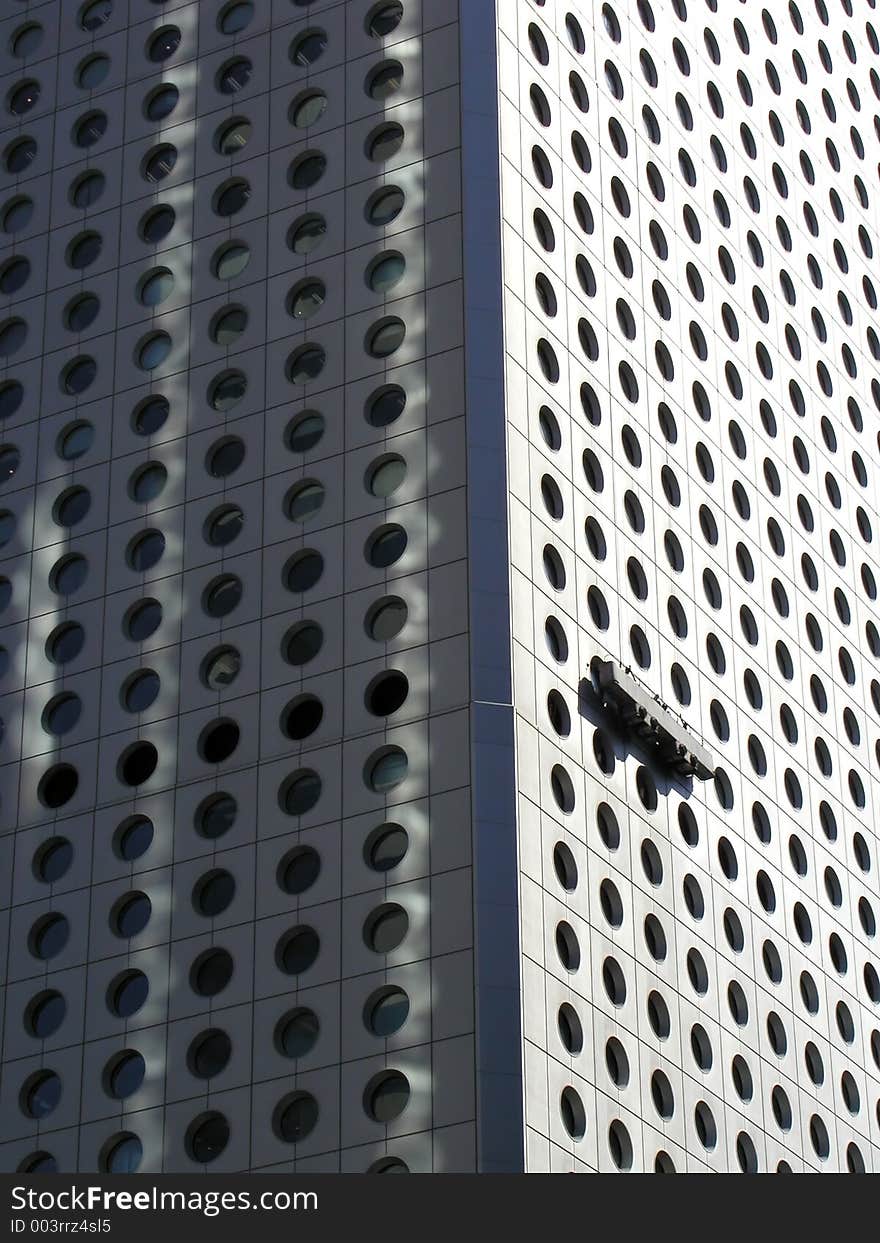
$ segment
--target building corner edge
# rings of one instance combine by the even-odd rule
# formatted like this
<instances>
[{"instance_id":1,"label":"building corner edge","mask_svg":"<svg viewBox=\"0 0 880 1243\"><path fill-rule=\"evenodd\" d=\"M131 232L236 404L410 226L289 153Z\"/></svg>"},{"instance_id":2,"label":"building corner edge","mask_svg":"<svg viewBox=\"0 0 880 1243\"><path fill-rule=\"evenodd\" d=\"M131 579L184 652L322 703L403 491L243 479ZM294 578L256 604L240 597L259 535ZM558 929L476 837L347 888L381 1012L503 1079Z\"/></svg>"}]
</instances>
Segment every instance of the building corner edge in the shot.
<instances>
[{"instance_id":1,"label":"building corner edge","mask_svg":"<svg viewBox=\"0 0 880 1243\"><path fill-rule=\"evenodd\" d=\"M511 613L503 312L500 142L496 0L460 0L460 75L461 87L465 385L467 430L471 771L476 1054L477 1168L479 1172L524 1172L525 1160L514 713L512 688Z\"/></svg>"}]
</instances>

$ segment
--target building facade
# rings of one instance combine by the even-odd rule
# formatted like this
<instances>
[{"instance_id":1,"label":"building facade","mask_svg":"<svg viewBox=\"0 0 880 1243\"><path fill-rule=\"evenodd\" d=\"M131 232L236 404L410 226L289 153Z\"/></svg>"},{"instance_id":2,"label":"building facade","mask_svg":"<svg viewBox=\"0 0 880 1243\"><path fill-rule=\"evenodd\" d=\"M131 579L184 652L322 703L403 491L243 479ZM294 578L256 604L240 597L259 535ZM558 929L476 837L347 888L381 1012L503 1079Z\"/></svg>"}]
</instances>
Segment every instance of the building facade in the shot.
<instances>
[{"instance_id":1,"label":"building facade","mask_svg":"<svg viewBox=\"0 0 880 1243\"><path fill-rule=\"evenodd\" d=\"M880 972L875 814L880 766L880 636L875 615L880 338L875 330L880 54L873 0L753 5L681 0L581 4L560 0L86 0L7 0L2 17L0 332L0 837L4 952L0 1164L4 1170L342 1172L872 1170L880 1163Z\"/></svg>"}]
</instances>

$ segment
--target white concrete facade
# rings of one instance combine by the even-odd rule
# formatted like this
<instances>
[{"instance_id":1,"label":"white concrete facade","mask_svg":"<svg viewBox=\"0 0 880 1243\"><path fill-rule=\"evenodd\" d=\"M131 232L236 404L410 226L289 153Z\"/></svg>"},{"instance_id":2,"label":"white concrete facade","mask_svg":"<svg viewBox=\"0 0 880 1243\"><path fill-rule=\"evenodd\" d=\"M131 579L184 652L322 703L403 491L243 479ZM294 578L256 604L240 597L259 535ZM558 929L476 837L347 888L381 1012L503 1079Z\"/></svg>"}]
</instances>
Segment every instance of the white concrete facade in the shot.
<instances>
[{"instance_id":1,"label":"white concrete facade","mask_svg":"<svg viewBox=\"0 0 880 1243\"><path fill-rule=\"evenodd\" d=\"M525 0L498 5L514 690L516 722L527 1163L528 1170L876 1170L880 1160L877 805L880 773L876 546L880 343L876 334L879 62L874 4L834 0L759 5L691 0L596 4ZM595 656L628 665L646 689L676 710L713 753L720 775L711 782L672 782L591 706L582 686Z\"/></svg>"}]
</instances>

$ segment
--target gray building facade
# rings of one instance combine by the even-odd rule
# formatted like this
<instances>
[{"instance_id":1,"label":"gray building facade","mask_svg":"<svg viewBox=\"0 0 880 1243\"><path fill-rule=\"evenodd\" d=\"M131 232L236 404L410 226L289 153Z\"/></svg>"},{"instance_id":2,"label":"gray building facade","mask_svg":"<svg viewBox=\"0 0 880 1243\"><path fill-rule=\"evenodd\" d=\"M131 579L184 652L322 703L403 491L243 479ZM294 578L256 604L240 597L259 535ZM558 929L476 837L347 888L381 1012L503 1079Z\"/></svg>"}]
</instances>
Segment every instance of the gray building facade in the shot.
<instances>
[{"instance_id":1,"label":"gray building facade","mask_svg":"<svg viewBox=\"0 0 880 1243\"><path fill-rule=\"evenodd\" d=\"M880 1158L880 977L875 812L880 751L876 546L880 340L876 327L880 49L872 0L753 5L688 0L579 4L561 0L87 0L6 0L3 9L0 234L0 834L4 976L0 1078L0 1168L8 1170L333 1172L872 1170Z\"/></svg>"}]
</instances>

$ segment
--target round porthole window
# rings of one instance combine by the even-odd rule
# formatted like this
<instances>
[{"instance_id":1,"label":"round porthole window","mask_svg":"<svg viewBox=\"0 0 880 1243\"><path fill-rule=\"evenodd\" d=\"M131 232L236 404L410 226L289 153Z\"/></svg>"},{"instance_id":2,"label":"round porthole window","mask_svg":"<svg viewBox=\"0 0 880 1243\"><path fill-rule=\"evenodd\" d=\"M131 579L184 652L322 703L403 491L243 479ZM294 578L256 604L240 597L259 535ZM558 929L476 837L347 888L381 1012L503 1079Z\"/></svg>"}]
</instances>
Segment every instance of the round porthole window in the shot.
<instances>
[{"instance_id":1,"label":"round porthole window","mask_svg":"<svg viewBox=\"0 0 880 1243\"><path fill-rule=\"evenodd\" d=\"M74 729L78 722L82 711L82 702L77 694L70 692L62 692L51 699L42 714L42 724L45 731L57 737L61 737Z\"/></svg>"},{"instance_id":2,"label":"round porthole window","mask_svg":"<svg viewBox=\"0 0 880 1243\"><path fill-rule=\"evenodd\" d=\"M368 867L377 872L385 872L393 870L403 861L409 848L409 838L405 828L396 824L383 824L374 830L368 837L364 845L364 859Z\"/></svg>"},{"instance_id":3,"label":"round porthole window","mask_svg":"<svg viewBox=\"0 0 880 1243\"><path fill-rule=\"evenodd\" d=\"M162 462L148 462L133 473L129 481L128 489L130 498L135 502L141 504L147 504L160 496L164 489L167 479L167 469Z\"/></svg>"},{"instance_id":4,"label":"round porthole window","mask_svg":"<svg viewBox=\"0 0 880 1243\"><path fill-rule=\"evenodd\" d=\"M386 1124L393 1121L402 1114L410 1099L410 1084L405 1075L398 1071L387 1071L375 1076L367 1086L364 1095L364 1107L369 1117L380 1123Z\"/></svg>"},{"instance_id":5,"label":"round porthole window","mask_svg":"<svg viewBox=\"0 0 880 1243\"><path fill-rule=\"evenodd\" d=\"M316 62L323 54L327 46L327 35L325 31L319 28L312 28L293 38L289 50L289 56L292 63L300 67L306 67Z\"/></svg>"},{"instance_id":6,"label":"round porthole window","mask_svg":"<svg viewBox=\"0 0 880 1243\"><path fill-rule=\"evenodd\" d=\"M365 704L369 712L376 716L387 717L398 711L406 701L409 691L409 682L405 675L399 671L391 670L379 675L370 682L365 693Z\"/></svg>"},{"instance_id":7,"label":"round porthole window","mask_svg":"<svg viewBox=\"0 0 880 1243\"><path fill-rule=\"evenodd\" d=\"M39 101L41 93L41 86L36 80L27 79L11 89L7 96L7 109L14 116L22 116L32 110Z\"/></svg>"},{"instance_id":8,"label":"round porthole window","mask_svg":"<svg viewBox=\"0 0 880 1243\"><path fill-rule=\"evenodd\" d=\"M367 139L365 148L367 156L371 161L378 163L386 162L401 150L405 135L403 127L396 123L386 123L378 127L371 132Z\"/></svg>"},{"instance_id":9,"label":"round porthole window","mask_svg":"<svg viewBox=\"0 0 880 1243\"><path fill-rule=\"evenodd\" d=\"M303 523L314 517L323 506L325 498L325 488L318 480L306 480L292 487L285 498L284 509L287 516L291 521Z\"/></svg>"},{"instance_id":10,"label":"round porthole window","mask_svg":"<svg viewBox=\"0 0 880 1243\"><path fill-rule=\"evenodd\" d=\"M322 576L324 567L324 560L321 554L312 550L307 549L293 556L285 566L282 577L287 589L298 594L307 591L318 583Z\"/></svg>"},{"instance_id":11,"label":"round porthole window","mask_svg":"<svg viewBox=\"0 0 880 1243\"><path fill-rule=\"evenodd\" d=\"M31 266L29 260L24 257L16 257L9 260L0 267L0 292L8 296L14 294L25 285L31 274Z\"/></svg>"},{"instance_id":12,"label":"round porthole window","mask_svg":"<svg viewBox=\"0 0 880 1243\"><path fill-rule=\"evenodd\" d=\"M165 362L172 350L172 340L166 332L154 332L143 338L136 348L135 355L135 361L142 370L151 370L155 369Z\"/></svg>"},{"instance_id":13,"label":"round porthole window","mask_svg":"<svg viewBox=\"0 0 880 1243\"><path fill-rule=\"evenodd\" d=\"M283 1016L276 1026L274 1042L279 1053L288 1058L299 1058L309 1053L317 1041L320 1030L319 1020L314 1012L306 1008L299 1008Z\"/></svg>"},{"instance_id":14,"label":"round porthole window","mask_svg":"<svg viewBox=\"0 0 880 1243\"><path fill-rule=\"evenodd\" d=\"M295 318L301 320L309 319L319 311L324 303L326 296L326 288L323 282L315 278L309 278L299 283L292 289L288 298L288 311Z\"/></svg>"},{"instance_id":15,"label":"round porthole window","mask_svg":"<svg viewBox=\"0 0 880 1243\"><path fill-rule=\"evenodd\" d=\"M571 1087L566 1087L563 1091L560 1098L560 1112L563 1124L568 1135L575 1141L583 1139L587 1128L586 1113L582 1101L578 1093Z\"/></svg>"},{"instance_id":16,"label":"round porthole window","mask_svg":"<svg viewBox=\"0 0 880 1243\"><path fill-rule=\"evenodd\" d=\"M54 1111L61 1099L62 1093L62 1085L60 1077L54 1072L44 1070L31 1075L26 1081L20 1095L20 1105L25 1116L34 1119L44 1118Z\"/></svg>"},{"instance_id":17,"label":"round porthole window","mask_svg":"<svg viewBox=\"0 0 880 1243\"><path fill-rule=\"evenodd\" d=\"M34 201L26 195L19 195L7 201L0 209L0 228L6 233L12 235L18 233L30 223L34 209Z\"/></svg>"},{"instance_id":18,"label":"round porthole window","mask_svg":"<svg viewBox=\"0 0 880 1243\"><path fill-rule=\"evenodd\" d=\"M278 1138L288 1143L296 1143L306 1138L314 1129L318 1122L319 1110L317 1101L309 1092L297 1091L283 1098L273 1113L273 1129Z\"/></svg>"},{"instance_id":19,"label":"round porthole window","mask_svg":"<svg viewBox=\"0 0 880 1243\"><path fill-rule=\"evenodd\" d=\"M327 110L328 100L323 91L317 90L307 90L296 97L290 106L289 117L290 123L299 128L307 128L316 124Z\"/></svg>"},{"instance_id":20,"label":"round porthole window","mask_svg":"<svg viewBox=\"0 0 880 1243\"><path fill-rule=\"evenodd\" d=\"M99 1159L99 1165L102 1170L112 1174L130 1174L136 1172L140 1166L143 1154L143 1149L141 1141L138 1137L132 1134L123 1133L114 1137L104 1148Z\"/></svg>"},{"instance_id":21,"label":"round porthole window","mask_svg":"<svg viewBox=\"0 0 880 1243\"><path fill-rule=\"evenodd\" d=\"M308 190L315 186L323 177L327 168L327 158L321 151L307 151L295 159L289 168L288 175L289 184L296 190Z\"/></svg>"},{"instance_id":22,"label":"round porthole window","mask_svg":"<svg viewBox=\"0 0 880 1243\"><path fill-rule=\"evenodd\" d=\"M217 129L214 140L215 149L222 155L231 157L238 154L249 142L252 132L252 124L247 118L237 117L230 120L224 121Z\"/></svg>"},{"instance_id":23,"label":"round porthole window","mask_svg":"<svg viewBox=\"0 0 880 1243\"><path fill-rule=\"evenodd\" d=\"M376 428L384 428L394 423L402 414L406 406L407 397L405 391L397 386L392 385L373 394L367 403L365 410L365 417L368 424Z\"/></svg>"},{"instance_id":24,"label":"round porthole window","mask_svg":"<svg viewBox=\"0 0 880 1243\"><path fill-rule=\"evenodd\" d=\"M159 530L148 530L135 537L129 544L126 554L127 563L132 570L142 573L147 571L155 566L161 558L165 549L165 537Z\"/></svg>"},{"instance_id":25,"label":"round porthole window","mask_svg":"<svg viewBox=\"0 0 880 1243\"><path fill-rule=\"evenodd\" d=\"M327 223L324 217L317 213L309 213L295 221L288 233L288 246L295 254L304 255L312 253L320 246L327 232Z\"/></svg>"},{"instance_id":26,"label":"round porthole window","mask_svg":"<svg viewBox=\"0 0 880 1243\"><path fill-rule=\"evenodd\" d=\"M201 668L201 680L208 689L219 691L223 690L232 684L238 676L241 666L241 656L238 650L234 647L227 645L212 650L203 660Z\"/></svg>"},{"instance_id":27,"label":"round porthole window","mask_svg":"<svg viewBox=\"0 0 880 1243\"><path fill-rule=\"evenodd\" d=\"M401 89L404 78L404 67L398 60L390 60L381 64L370 71L365 82L365 91L370 98L376 101L384 101Z\"/></svg>"},{"instance_id":28,"label":"round porthole window","mask_svg":"<svg viewBox=\"0 0 880 1243\"><path fill-rule=\"evenodd\" d=\"M222 33L228 35L238 34L248 26L254 16L254 5L253 0L232 0L232 2L225 5L218 14L217 23L218 30Z\"/></svg>"},{"instance_id":29,"label":"round porthole window","mask_svg":"<svg viewBox=\"0 0 880 1243\"><path fill-rule=\"evenodd\" d=\"M0 445L0 484L7 481L15 475L20 464L20 455L18 449L13 445Z\"/></svg>"},{"instance_id":30,"label":"round porthole window","mask_svg":"<svg viewBox=\"0 0 880 1243\"><path fill-rule=\"evenodd\" d=\"M368 540L365 550L366 559L370 565L379 568L388 568L401 558L406 548L408 540L404 529L396 524L381 528L372 534Z\"/></svg>"},{"instance_id":31,"label":"round porthole window","mask_svg":"<svg viewBox=\"0 0 880 1243\"><path fill-rule=\"evenodd\" d=\"M276 948L276 962L280 970L288 975L298 975L308 970L314 963L318 956L320 948L320 938L313 928L306 926L298 926L281 937Z\"/></svg>"},{"instance_id":32,"label":"round porthole window","mask_svg":"<svg viewBox=\"0 0 880 1243\"><path fill-rule=\"evenodd\" d=\"M115 904L110 915L110 926L117 935L126 939L132 938L142 931L148 925L152 912L152 904L148 896L141 892L134 892L126 895Z\"/></svg>"},{"instance_id":33,"label":"round porthole window","mask_svg":"<svg viewBox=\"0 0 880 1243\"><path fill-rule=\"evenodd\" d=\"M111 1058L104 1072L104 1085L108 1095L116 1099L124 1099L134 1094L142 1085L146 1072L146 1064L141 1054L133 1050L128 1050Z\"/></svg>"},{"instance_id":34,"label":"round porthole window","mask_svg":"<svg viewBox=\"0 0 880 1243\"><path fill-rule=\"evenodd\" d=\"M397 948L405 938L409 929L409 918L404 908L397 904L387 903L371 912L364 924L363 935L364 941L368 948L379 954L386 954Z\"/></svg>"},{"instance_id":35,"label":"round porthole window","mask_svg":"<svg viewBox=\"0 0 880 1243\"><path fill-rule=\"evenodd\" d=\"M396 597L385 597L371 606L365 619L365 628L369 636L378 642L389 642L397 636L406 624L408 617L408 607L404 601Z\"/></svg>"},{"instance_id":36,"label":"round porthole window","mask_svg":"<svg viewBox=\"0 0 880 1243\"><path fill-rule=\"evenodd\" d=\"M322 649L324 640L323 631L317 623L307 621L295 624L286 634L282 642L282 655L287 662L297 667L305 665L315 658Z\"/></svg>"},{"instance_id":37,"label":"round porthole window","mask_svg":"<svg viewBox=\"0 0 880 1243\"><path fill-rule=\"evenodd\" d=\"M29 22L19 27L13 32L9 45L9 49L12 55L19 59L26 59L33 56L42 43L44 35L43 27L38 22Z\"/></svg>"},{"instance_id":38,"label":"round porthole window","mask_svg":"<svg viewBox=\"0 0 880 1243\"><path fill-rule=\"evenodd\" d=\"M64 998L58 991L47 990L38 994L28 1005L25 1012L24 1023L26 1030L38 1039L45 1039L53 1035L61 1026L67 1011L67 1004Z\"/></svg>"},{"instance_id":39,"label":"round porthole window","mask_svg":"<svg viewBox=\"0 0 880 1243\"><path fill-rule=\"evenodd\" d=\"M148 93L144 103L144 114L147 119L155 122L163 120L173 112L179 100L179 88L172 83L163 83Z\"/></svg>"},{"instance_id":40,"label":"round porthole window","mask_svg":"<svg viewBox=\"0 0 880 1243\"><path fill-rule=\"evenodd\" d=\"M251 79L253 68L251 61L245 57L235 57L222 65L216 76L216 86L220 93L227 95L237 94L245 88Z\"/></svg>"},{"instance_id":41,"label":"round porthole window","mask_svg":"<svg viewBox=\"0 0 880 1243\"><path fill-rule=\"evenodd\" d=\"M227 1033L219 1029L209 1029L194 1037L187 1052L186 1059L189 1070L198 1079L210 1079L221 1073L226 1067L230 1059L232 1051L231 1041Z\"/></svg>"},{"instance_id":42,"label":"round porthole window","mask_svg":"<svg viewBox=\"0 0 880 1243\"><path fill-rule=\"evenodd\" d=\"M247 327L249 318L247 310L243 307L234 305L225 307L214 315L209 328L209 335L214 343L227 348L236 342Z\"/></svg>"},{"instance_id":43,"label":"round porthole window","mask_svg":"<svg viewBox=\"0 0 880 1243\"><path fill-rule=\"evenodd\" d=\"M314 344L307 344L294 351L288 359L287 368L288 379L295 384L306 384L318 377L324 369L326 362L326 355L324 350L321 346Z\"/></svg>"},{"instance_id":44,"label":"round porthole window","mask_svg":"<svg viewBox=\"0 0 880 1243\"><path fill-rule=\"evenodd\" d=\"M165 179L173 170L177 162L178 154L176 147L168 143L158 145L150 150L144 158L141 167L141 173L145 180L152 183L157 183Z\"/></svg>"},{"instance_id":45,"label":"round porthole window","mask_svg":"<svg viewBox=\"0 0 880 1243\"><path fill-rule=\"evenodd\" d=\"M118 827L113 838L113 849L117 857L127 862L132 862L142 857L153 843L154 827L152 822L147 816L137 815L128 818Z\"/></svg>"},{"instance_id":46,"label":"round porthole window","mask_svg":"<svg viewBox=\"0 0 880 1243\"><path fill-rule=\"evenodd\" d=\"M228 759L238 747L240 736L240 728L235 721L227 718L221 718L204 728L200 736L197 749L202 759L209 764L219 764Z\"/></svg>"},{"instance_id":47,"label":"round porthole window","mask_svg":"<svg viewBox=\"0 0 880 1243\"><path fill-rule=\"evenodd\" d=\"M81 588L85 582L88 575L88 562L81 554L69 554L58 561L50 572L49 581L51 589L60 596L68 596L73 594Z\"/></svg>"},{"instance_id":48,"label":"round porthole window","mask_svg":"<svg viewBox=\"0 0 880 1243\"><path fill-rule=\"evenodd\" d=\"M56 836L43 843L34 854L32 869L36 878L46 884L54 884L66 875L73 861L73 846L67 838Z\"/></svg>"},{"instance_id":49,"label":"round porthole window","mask_svg":"<svg viewBox=\"0 0 880 1243\"><path fill-rule=\"evenodd\" d=\"M126 1018L130 1017L139 1011L145 1003L149 994L149 983L146 975L137 970L130 970L114 978L107 992L107 1006L111 1013L119 1017Z\"/></svg>"},{"instance_id":50,"label":"round porthole window","mask_svg":"<svg viewBox=\"0 0 880 1243\"><path fill-rule=\"evenodd\" d=\"M323 437L325 429L325 422L323 416L317 411L308 410L292 418L285 431L285 443L290 450L295 453L306 453L317 445Z\"/></svg>"},{"instance_id":51,"label":"round porthole window","mask_svg":"<svg viewBox=\"0 0 880 1243\"><path fill-rule=\"evenodd\" d=\"M232 828L236 820L238 808L236 801L230 794L219 793L209 796L199 804L194 817L194 823L196 830L201 836L211 840L221 837Z\"/></svg>"},{"instance_id":52,"label":"round porthole window","mask_svg":"<svg viewBox=\"0 0 880 1243\"><path fill-rule=\"evenodd\" d=\"M81 522L87 515L91 507L91 495L87 488L77 486L65 490L56 501L53 507L53 518L58 525L70 528Z\"/></svg>"},{"instance_id":53,"label":"round porthole window","mask_svg":"<svg viewBox=\"0 0 880 1243\"><path fill-rule=\"evenodd\" d=\"M394 495L406 478L406 463L403 458L395 454L380 457L370 465L364 478L364 483L371 496L376 496L384 499Z\"/></svg>"},{"instance_id":54,"label":"round porthole window","mask_svg":"<svg viewBox=\"0 0 880 1243\"><path fill-rule=\"evenodd\" d=\"M134 713L139 713L145 711L154 703L158 696L161 688L159 675L150 669L143 669L129 676L123 684L121 695L122 704L127 711Z\"/></svg>"},{"instance_id":55,"label":"round porthole window","mask_svg":"<svg viewBox=\"0 0 880 1243\"><path fill-rule=\"evenodd\" d=\"M399 187L392 186L382 188L371 195L367 202L365 210L366 219L369 223L378 227L386 227L399 216L405 204L405 194Z\"/></svg>"},{"instance_id":56,"label":"round porthole window","mask_svg":"<svg viewBox=\"0 0 880 1243\"><path fill-rule=\"evenodd\" d=\"M242 372L235 370L230 370L222 373L211 382L208 389L208 402L212 409L220 413L224 413L238 404L243 398L247 390L247 378Z\"/></svg>"},{"instance_id":57,"label":"round porthole window","mask_svg":"<svg viewBox=\"0 0 880 1243\"><path fill-rule=\"evenodd\" d=\"M170 412L170 406L166 397L149 397L135 406L132 416L132 427L139 436L152 436L164 426Z\"/></svg>"},{"instance_id":58,"label":"round porthole window","mask_svg":"<svg viewBox=\"0 0 880 1243\"><path fill-rule=\"evenodd\" d=\"M163 204L147 211L141 219L137 229L141 239L151 245L156 245L170 233L176 221L176 214L173 207ZM85 206L89 204L76 202L80 206Z\"/></svg>"},{"instance_id":59,"label":"round porthole window","mask_svg":"<svg viewBox=\"0 0 880 1243\"><path fill-rule=\"evenodd\" d=\"M396 987L387 987L379 990L369 997L364 1007L364 1024L371 1033L381 1038L388 1038L400 1030L406 1021L410 1010L410 999L404 990Z\"/></svg>"},{"instance_id":60,"label":"round porthole window","mask_svg":"<svg viewBox=\"0 0 880 1243\"><path fill-rule=\"evenodd\" d=\"M137 296L142 305L150 307L158 306L168 298L172 292L175 284L174 277L169 268L154 268L139 280L137 288Z\"/></svg>"},{"instance_id":61,"label":"round porthole window","mask_svg":"<svg viewBox=\"0 0 880 1243\"><path fill-rule=\"evenodd\" d=\"M225 989L233 975L234 965L231 955L224 949L208 949L197 957L190 971L190 983L197 996L212 997L217 995Z\"/></svg>"},{"instance_id":62,"label":"round porthole window","mask_svg":"<svg viewBox=\"0 0 880 1243\"><path fill-rule=\"evenodd\" d=\"M247 205L251 195L251 185L245 178L234 178L221 184L213 196L213 209L218 216L225 218L237 214Z\"/></svg>"},{"instance_id":63,"label":"round porthole window","mask_svg":"<svg viewBox=\"0 0 880 1243\"><path fill-rule=\"evenodd\" d=\"M70 933L70 925L65 916L54 913L40 918L31 929L28 940L30 952L39 960L48 960L57 956L67 944Z\"/></svg>"},{"instance_id":64,"label":"round porthole window","mask_svg":"<svg viewBox=\"0 0 880 1243\"><path fill-rule=\"evenodd\" d=\"M36 141L28 136L15 141L5 149L3 158L6 171L12 175L23 173L30 165L37 156L38 148Z\"/></svg>"},{"instance_id":65,"label":"round porthole window","mask_svg":"<svg viewBox=\"0 0 880 1243\"><path fill-rule=\"evenodd\" d=\"M192 904L197 913L208 918L215 918L224 912L233 901L236 889L235 879L226 869L213 869L200 878L194 885L192 893Z\"/></svg>"},{"instance_id":66,"label":"round porthole window","mask_svg":"<svg viewBox=\"0 0 880 1243\"><path fill-rule=\"evenodd\" d=\"M175 26L168 26L161 29L151 36L147 45L147 56L154 63L161 63L169 59L177 49L181 41L181 31Z\"/></svg>"},{"instance_id":67,"label":"round porthole window","mask_svg":"<svg viewBox=\"0 0 880 1243\"><path fill-rule=\"evenodd\" d=\"M400 349L404 342L406 335L406 326L400 318L390 317L372 326L368 331L365 338L365 349L370 356L379 359L384 359L389 357Z\"/></svg>"},{"instance_id":68,"label":"round porthole window","mask_svg":"<svg viewBox=\"0 0 880 1243\"><path fill-rule=\"evenodd\" d=\"M238 470L244 460L246 452L244 442L236 436L229 436L222 439L210 447L206 456L205 464L207 472L211 477L220 479L226 478Z\"/></svg>"},{"instance_id":69,"label":"round porthole window","mask_svg":"<svg viewBox=\"0 0 880 1243\"><path fill-rule=\"evenodd\" d=\"M86 391L93 383L97 374L97 365L94 359L88 356L79 356L65 366L61 375L61 385L62 391L71 396L77 396Z\"/></svg>"},{"instance_id":70,"label":"round porthole window","mask_svg":"<svg viewBox=\"0 0 880 1243\"><path fill-rule=\"evenodd\" d=\"M311 770L303 769L296 772L284 781L279 792L279 804L286 814L294 816L302 816L311 810L319 801L322 789L322 783L318 774Z\"/></svg>"},{"instance_id":71,"label":"round porthole window","mask_svg":"<svg viewBox=\"0 0 880 1243\"><path fill-rule=\"evenodd\" d=\"M190 1158L199 1164L208 1164L218 1158L229 1144L230 1129L227 1119L220 1112L210 1112L199 1116L188 1128L185 1139L185 1145Z\"/></svg>"},{"instance_id":72,"label":"round porthole window","mask_svg":"<svg viewBox=\"0 0 880 1243\"><path fill-rule=\"evenodd\" d=\"M312 847L300 846L288 852L279 863L277 871L277 881L280 888L286 893L297 896L309 890L315 883L320 875L321 867L320 855Z\"/></svg>"},{"instance_id":73,"label":"round porthole window","mask_svg":"<svg viewBox=\"0 0 880 1243\"><path fill-rule=\"evenodd\" d=\"M366 283L372 291L381 294L386 294L392 291L403 279L406 269L406 262L402 254L395 252L385 252L370 263L366 272Z\"/></svg>"},{"instance_id":74,"label":"round porthole window","mask_svg":"<svg viewBox=\"0 0 880 1243\"><path fill-rule=\"evenodd\" d=\"M208 616L216 618L225 617L237 607L241 600L243 593L243 586L241 581L236 575L220 575L211 581L206 588L202 597L202 606Z\"/></svg>"},{"instance_id":75,"label":"round porthole window","mask_svg":"<svg viewBox=\"0 0 880 1243\"><path fill-rule=\"evenodd\" d=\"M43 804L47 807L54 810L64 805L72 799L78 787L79 779L77 771L72 765L62 763L54 765L43 775L38 785L38 796Z\"/></svg>"},{"instance_id":76,"label":"round porthole window","mask_svg":"<svg viewBox=\"0 0 880 1243\"><path fill-rule=\"evenodd\" d=\"M240 507L230 504L218 508L209 515L204 524L204 535L207 543L216 547L225 547L237 538L244 526L244 514Z\"/></svg>"},{"instance_id":77,"label":"round porthole window","mask_svg":"<svg viewBox=\"0 0 880 1243\"><path fill-rule=\"evenodd\" d=\"M95 320L100 310L100 303L98 298L93 294L87 292L78 294L68 304L63 313L65 326L72 332L81 333L87 330Z\"/></svg>"},{"instance_id":78,"label":"round porthole window","mask_svg":"<svg viewBox=\"0 0 880 1243\"><path fill-rule=\"evenodd\" d=\"M89 173L81 173L79 177L73 179L68 197L75 208L91 208L92 204L98 201L107 185L107 181L103 174L97 169L89 169Z\"/></svg>"},{"instance_id":79,"label":"round porthole window","mask_svg":"<svg viewBox=\"0 0 880 1243\"><path fill-rule=\"evenodd\" d=\"M134 787L143 784L153 775L158 764L158 753L156 748L152 743L144 742L138 742L125 749L119 760L117 768L118 775L123 784Z\"/></svg>"},{"instance_id":80,"label":"round porthole window","mask_svg":"<svg viewBox=\"0 0 880 1243\"><path fill-rule=\"evenodd\" d=\"M102 111L97 110L88 113L75 123L72 134L72 140L76 146L85 149L95 145L103 136L106 131L108 123L107 115Z\"/></svg>"},{"instance_id":81,"label":"round porthole window","mask_svg":"<svg viewBox=\"0 0 880 1243\"><path fill-rule=\"evenodd\" d=\"M370 759L365 767L364 776L368 788L377 793L384 794L394 789L404 781L408 772L408 758L405 752L397 747L389 747Z\"/></svg>"},{"instance_id":82,"label":"round porthole window","mask_svg":"<svg viewBox=\"0 0 880 1243\"><path fill-rule=\"evenodd\" d=\"M219 280L230 280L240 275L248 265L250 258L250 249L245 242L232 241L221 246L215 253L212 260L212 271Z\"/></svg>"},{"instance_id":83,"label":"round porthole window","mask_svg":"<svg viewBox=\"0 0 880 1243\"><path fill-rule=\"evenodd\" d=\"M368 34L377 39L383 39L395 31L401 22L403 15L403 5L400 0L391 0L391 2L385 2L374 5L367 17L365 25Z\"/></svg>"}]
</instances>

